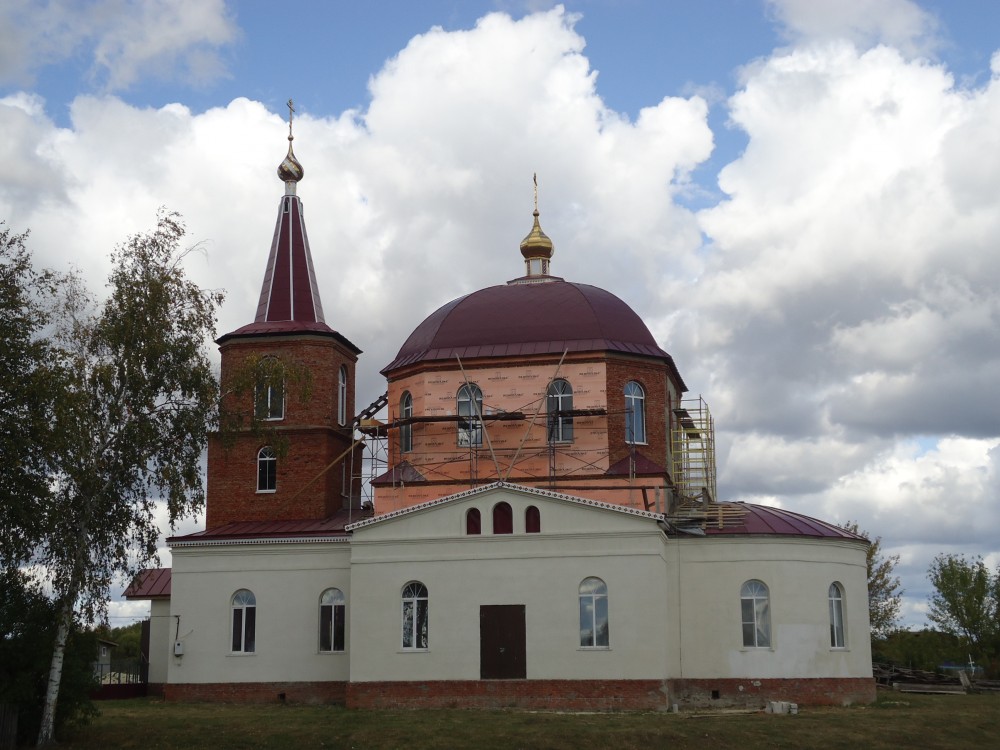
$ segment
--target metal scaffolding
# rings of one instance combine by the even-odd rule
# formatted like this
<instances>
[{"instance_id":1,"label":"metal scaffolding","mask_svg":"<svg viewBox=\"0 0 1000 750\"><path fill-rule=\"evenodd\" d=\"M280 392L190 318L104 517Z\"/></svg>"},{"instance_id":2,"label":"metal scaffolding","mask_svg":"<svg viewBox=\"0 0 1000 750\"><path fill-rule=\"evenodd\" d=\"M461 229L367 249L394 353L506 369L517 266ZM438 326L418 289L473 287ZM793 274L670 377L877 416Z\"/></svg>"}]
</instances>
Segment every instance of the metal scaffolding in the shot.
<instances>
[{"instance_id":1,"label":"metal scaffolding","mask_svg":"<svg viewBox=\"0 0 1000 750\"><path fill-rule=\"evenodd\" d=\"M716 470L714 423L706 401L700 396L696 398L682 399L678 408L674 408L674 418L671 434L671 454L672 460L671 473L676 492L683 501L701 500L706 491L710 502L717 501Z\"/></svg>"}]
</instances>

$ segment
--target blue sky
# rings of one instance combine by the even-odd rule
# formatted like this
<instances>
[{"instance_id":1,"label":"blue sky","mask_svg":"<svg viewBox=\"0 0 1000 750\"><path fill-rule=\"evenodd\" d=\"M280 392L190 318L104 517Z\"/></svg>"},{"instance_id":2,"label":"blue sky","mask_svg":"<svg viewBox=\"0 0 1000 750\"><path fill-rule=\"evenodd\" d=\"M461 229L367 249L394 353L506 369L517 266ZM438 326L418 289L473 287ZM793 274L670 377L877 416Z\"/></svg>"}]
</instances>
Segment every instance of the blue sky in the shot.
<instances>
[{"instance_id":1,"label":"blue sky","mask_svg":"<svg viewBox=\"0 0 1000 750\"><path fill-rule=\"evenodd\" d=\"M675 359L692 393L705 396L716 418L721 498L773 504L833 521L857 520L900 557L907 625L924 624L928 564L939 551L979 554L1000 565L1000 283L1000 5L990 0L781 0L512 2L228 2L222 0L7 1L0 12L0 219L32 233L31 244L40 265L77 268L99 293L114 243L151 226L158 205L181 211L198 249L188 269L201 284L227 289L219 333L247 323L254 311L281 186L273 171L284 154L288 97L297 102L295 150L307 173L301 188L327 321L362 347L358 402L369 403L385 389L378 375L418 320L454 297L518 274L517 244L530 226L532 172L539 172L542 225L556 243L555 274L605 287L632 304ZM116 601L111 615L128 618L140 609Z\"/></svg>"}]
</instances>

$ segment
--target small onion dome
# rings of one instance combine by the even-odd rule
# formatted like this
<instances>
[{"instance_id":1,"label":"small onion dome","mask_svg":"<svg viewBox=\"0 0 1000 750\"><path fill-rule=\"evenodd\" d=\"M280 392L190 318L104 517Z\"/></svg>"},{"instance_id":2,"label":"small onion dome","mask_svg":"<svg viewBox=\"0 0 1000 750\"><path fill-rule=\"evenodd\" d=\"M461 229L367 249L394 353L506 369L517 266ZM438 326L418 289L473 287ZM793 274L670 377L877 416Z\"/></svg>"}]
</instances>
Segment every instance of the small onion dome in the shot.
<instances>
[{"instance_id":1,"label":"small onion dome","mask_svg":"<svg viewBox=\"0 0 1000 750\"><path fill-rule=\"evenodd\" d=\"M302 179L304 175L304 169L293 153L292 143L293 137L288 135L289 145L287 155L277 168L277 173L280 179L286 183L296 183Z\"/></svg>"},{"instance_id":2,"label":"small onion dome","mask_svg":"<svg viewBox=\"0 0 1000 750\"><path fill-rule=\"evenodd\" d=\"M550 238L542 231L539 221L539 212L536 207L533 213L534 220L532 229L522 241L520 245L520 251L525 259L539 258L547 260L551 258L554 251L554 247Z\"/></svg>"}]
</instances>

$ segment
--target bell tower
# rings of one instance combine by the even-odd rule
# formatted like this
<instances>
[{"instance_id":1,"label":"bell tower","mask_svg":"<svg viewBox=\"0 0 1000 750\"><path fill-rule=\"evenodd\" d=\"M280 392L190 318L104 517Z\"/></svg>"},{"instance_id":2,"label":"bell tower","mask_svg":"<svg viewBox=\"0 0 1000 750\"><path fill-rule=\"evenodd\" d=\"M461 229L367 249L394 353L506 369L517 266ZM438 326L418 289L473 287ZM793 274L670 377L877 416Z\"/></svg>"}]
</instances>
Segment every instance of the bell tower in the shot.
<instances>
[{"instance_id":1,"label":"bell tower","mask_svg":"<svg viewBox=\"0 0 1000 750\"><path fill-rule=\"evenodd\" d=\"M305 173L292 148L294 104L289 100L288 152L276 171L284 186L254 322L219 337L224 412L245 415L243 426L224 435L216 432L209 437L206 525L209 530L235 521L280 521L328 518L339 510L360 505L360 488L352 486L352 456L359 461L360 451L352 449L355 400L355 369L360 349L325 322L297 185Z\"/></svg>"}]
</instances>

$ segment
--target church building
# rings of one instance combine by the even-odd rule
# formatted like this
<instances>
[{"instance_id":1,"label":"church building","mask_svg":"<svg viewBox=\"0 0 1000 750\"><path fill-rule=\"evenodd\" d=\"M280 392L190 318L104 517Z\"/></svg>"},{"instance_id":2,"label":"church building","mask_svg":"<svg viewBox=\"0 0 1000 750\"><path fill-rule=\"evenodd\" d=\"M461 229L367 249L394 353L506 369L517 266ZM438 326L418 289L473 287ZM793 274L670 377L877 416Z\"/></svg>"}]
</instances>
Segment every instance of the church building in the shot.
<instances>
[{"instance_id":1,"label":"church building","mask_svg":"<svg viewBox=\"0 0 1000 750\"><path fill-rule=\"evenodd\" d=\"M364 409L355 404L358 345L325 321L298 188L304 172L293 152L290 120L288 153L277 172L285 186L254 321L219 338L224 413L248 416L240 425L209 436L206 529L170 539L173 567L143 572L126 591L126 598L151 600L150 684L170 700L337 702L352 707L519 707L540 709L653 710L707 705L757 707L773 700L834 705L873 701L864 539L830 523L776 508L717 499L713 423L703 399L689 399L678 367L629 305L606 290L553 275L554 244L541 228L536 191L532 228L511 256L512 279L449 302L418 324L383 370L386 394ZM234 387L250 371L249 388Z\"/></svg>"}]
</instances>

